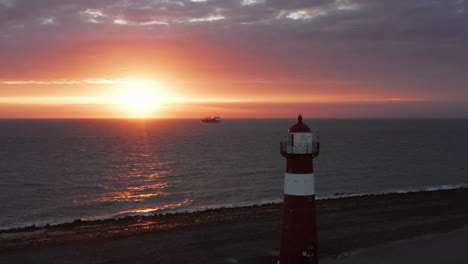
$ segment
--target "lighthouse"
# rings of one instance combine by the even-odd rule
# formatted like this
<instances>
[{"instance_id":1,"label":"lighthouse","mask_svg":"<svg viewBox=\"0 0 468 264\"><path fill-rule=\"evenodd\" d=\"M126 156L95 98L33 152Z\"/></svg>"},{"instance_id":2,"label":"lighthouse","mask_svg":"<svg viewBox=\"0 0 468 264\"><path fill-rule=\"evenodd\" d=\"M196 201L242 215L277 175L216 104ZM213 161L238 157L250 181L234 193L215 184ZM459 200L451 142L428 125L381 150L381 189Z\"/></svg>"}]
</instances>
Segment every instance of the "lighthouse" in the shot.
<instances>
[{"instance_id":1,"label":"lighthouse","mask_svg":"<svg viewBox=\"0 0 468 264\"><path fill-rule=\"evenodd\" d=\"M319 154L319 142L315 138L310 128L302 122L302 116L299 114L297 123L290 127L286 141L281 142L281 153L286 159L286 168L284 186L284 195L283 212L281 230L281 238L279 264L305 264L311 263L318 264L318 246L316 222L315 189L313 167L313 159Z\"/></svg>"}]
</instances>

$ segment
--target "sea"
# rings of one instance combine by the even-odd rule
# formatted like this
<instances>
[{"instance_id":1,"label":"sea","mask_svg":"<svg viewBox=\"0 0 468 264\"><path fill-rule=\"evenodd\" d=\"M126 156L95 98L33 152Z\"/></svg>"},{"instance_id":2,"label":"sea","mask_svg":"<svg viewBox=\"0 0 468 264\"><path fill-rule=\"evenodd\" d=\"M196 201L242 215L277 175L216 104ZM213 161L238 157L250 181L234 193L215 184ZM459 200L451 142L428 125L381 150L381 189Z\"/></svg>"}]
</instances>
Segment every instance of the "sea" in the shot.
<instances>
[{"instance_id":1,"label":"sea","mask_svg":"<svg viewBox=\"0 0 468 264\"><path fill-rule=\"evenodd\" d=\"M206 124L194 119L0 119L0 230L34 225L38 226L71 222L77 219L90 220L160 213L187 212L224 207L238 207L259 204L282 202L285 160L280 153L280 141L284 140L290 127L296 122L295 118L287 119L226 119L218 124ZM320 154L314 161L317 199L327 199L348 196L462 188L468 187L468 119L309 119L303 120L320 138Z\"/></svg>"}]
</instances>

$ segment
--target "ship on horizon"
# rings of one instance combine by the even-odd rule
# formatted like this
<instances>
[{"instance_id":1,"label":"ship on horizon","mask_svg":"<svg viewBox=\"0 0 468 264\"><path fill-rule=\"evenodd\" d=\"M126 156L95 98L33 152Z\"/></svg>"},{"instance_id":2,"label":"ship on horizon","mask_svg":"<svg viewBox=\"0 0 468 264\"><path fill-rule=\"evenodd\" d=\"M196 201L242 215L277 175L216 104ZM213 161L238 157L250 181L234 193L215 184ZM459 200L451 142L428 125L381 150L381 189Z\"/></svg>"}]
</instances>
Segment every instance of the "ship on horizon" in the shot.
<instances>
[{"instance_id":1,"label":"ship on horizon","mask_svg":"<svg viewBox=\"0 0 468 264\"><path fill-rule=\"evenodd\" d=\"M212 118L211 117L210 115L209 117L202 119L201 120L202 123L219 123L221 122L221 118L218 116L216 116Z\"/></svg>"}]
</instances>

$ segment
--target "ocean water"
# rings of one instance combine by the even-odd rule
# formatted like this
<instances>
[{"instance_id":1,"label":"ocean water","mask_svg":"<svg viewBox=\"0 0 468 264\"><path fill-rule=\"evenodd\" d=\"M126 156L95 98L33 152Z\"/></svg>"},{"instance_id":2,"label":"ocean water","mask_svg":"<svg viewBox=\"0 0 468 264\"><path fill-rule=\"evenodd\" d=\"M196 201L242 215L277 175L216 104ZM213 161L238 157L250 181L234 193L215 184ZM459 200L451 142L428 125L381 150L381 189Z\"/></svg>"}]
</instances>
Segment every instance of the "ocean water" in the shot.
<instances>
[{"instance_id":1,"label":"ocean water","mask_svg":"<svg viewBox=\"0 0 468 264\"><path fill-rule=\"evenodd\" d=\"M207 208L240 206L282 201L285 160L279 153L279 142L285 138L289 127L297 121L293 119L227 119L219 124L205 124L195 120L100 120L0 120L0 229L67 222L77 219L95 219L133 215L202 210ZM468 120L460 119L304 119L313 131L320 131L321 153L315 160L316 190L318 198L375 193L400 192L468 187Z\"/></svg>"}]
</instances>

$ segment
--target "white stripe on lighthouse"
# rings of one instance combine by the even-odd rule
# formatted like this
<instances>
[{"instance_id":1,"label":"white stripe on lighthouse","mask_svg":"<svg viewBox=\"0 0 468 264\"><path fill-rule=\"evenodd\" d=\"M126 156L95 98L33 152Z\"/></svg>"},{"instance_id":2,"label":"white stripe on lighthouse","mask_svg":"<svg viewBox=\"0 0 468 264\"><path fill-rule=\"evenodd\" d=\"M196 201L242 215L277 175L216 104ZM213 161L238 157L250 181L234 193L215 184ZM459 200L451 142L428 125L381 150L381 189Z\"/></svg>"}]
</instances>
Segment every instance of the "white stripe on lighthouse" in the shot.
<instances>
[{"instance_id":1,"label":"white stripe on lighthouse","mask_svg":"<svg viewBox=\"0 0 468 264\"><path fill-rule=\"evenodd\" d=\"M315 195L314 173L308 174L297 174L285 173L284 194L300 196Z\"/></svg>"}]
</instances>

